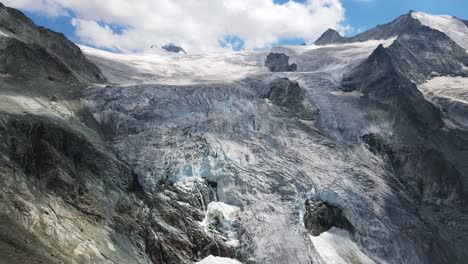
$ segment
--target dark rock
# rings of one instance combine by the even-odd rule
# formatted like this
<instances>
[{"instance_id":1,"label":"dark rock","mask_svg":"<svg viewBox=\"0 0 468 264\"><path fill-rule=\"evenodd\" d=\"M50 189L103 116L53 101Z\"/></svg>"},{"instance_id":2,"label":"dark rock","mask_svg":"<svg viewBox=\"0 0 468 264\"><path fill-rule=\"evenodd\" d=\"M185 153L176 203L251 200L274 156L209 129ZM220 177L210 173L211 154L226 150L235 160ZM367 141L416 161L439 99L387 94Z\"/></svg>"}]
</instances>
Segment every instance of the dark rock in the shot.
<instances>
[{"instance_id":1,"label":"dark rock","mask_svg":"<svg viewBox=\"0 0 468 264\"><path fill-rule=\"evenodd\" d=\"M305 201L305 210L303 219L305 227L310 234L314 236L317 236L333 227L344 229L349 231L353 231L354 229L350 222L346 218L343 214L342 210L338 207L329 204L325 202L318 199L309 199Z\"/></svg>"},{"instance_id":2,"label":"dark rock","mask_svg":"<svg viewBox=\"0 0 468 264\"><path fill-rule=\"evenodd\" d=\"M285 108L301 119L312 120L318 115L318 111L306 98L306 91L299 86L298 82L289 80L288 78L276 78L270 85L270 91L267 95L267 98L271 100L275 104Z\"/></svg>"},{"instance_id":3,"label":"dark rock","mask_svg":"<svg viewBox=\"0 0 468 264\"><path fill-rule=\"evenodd\" d=\"M31 50L41 50L40 53L46 53L64 68L60 71L67 71L72 72L75 78L89 80L95 82L103 82L105 79L97 66L90 62L88 60L77 46L66 38L63 34L46 29L42 27L38 27L28 18L18 10L0 5L0 28L7 32L9 32L11 36L17 40L16 45L20 42L24 45L29 46ZM35 62L32 58L28 62ZM0 53L2 53L2 48L0 48ZM2 37L2 42L5 41ZM32 46L34 43L35 47Z\"/></svg>"},{"instance_id":4,"label":"dark rock","mask_svg":"<svg viewBox=\"0 0 468 264\"><path fill-rule=\"evenodd\" d=\"M395 64L393 57L389 50L380 45L369 57L369 58L344 77L342 81L342 90L347 91L359 90L367 95L369 99L379 102L392 108L392 110L401 115L400 118L405 118L410 123L419 127L421 131L428 129L436 129L441 127L443 123L439 110L430 103L426 101L424 97L413 82L408 79Z\"/></svg>"},{"instance_id":5,"label":"dark rock","mask_svg":"<svg viewBox=\"0 0 468 264\"><path fill-rule=\"evenodd\" d=\"M362 136L361 137L362 141L369 150L373 153L381 156L388 159L393 160L395 155L391 145L387 143L381 135L377 134L370 133Z\"/></svg>"},{"instance_id":6,"label":"dark rock","mask_svg":"<svg viewBox=\"0 0 468 264\"><path fill-rule=\"evenodd\" d=\"M465 50L456 43L445 34L439 31L420 25L414 24L401 34L387 50L390 55L396 68L405 76L409 79L418 83L422 83L431 78L433 73L440 75L467 76L467 72L462 65L468 66L468 55Z\"/></svg>"},{"instance_id":7,"label":"dark rock","mask_svg":"<svg viewBox=\"0 0 468 264\"><path fill-rule=\"evenodd\" d=\"M462 199L463 193L463 185L461 180L462 176L458 170L439 150L426 146L405 146L395 150L391 163L397 175L420 201L428 203L440 203L440 198L446 204L452 204L458 200Z\"/></svg>"},{"instance_id":8,"label":"dark rock","mask_svg":"<svg viewBox=\"0 0 468 264\"><path fill-rule=\"evenodd\" d=\"M60 60L48 53L46 49L35 43L26 43L14 38L0 38L0 71L9 74L14 77L26 79L30 79L42 76L52 81L60 81L70 83L75 83L78 81L70 69Z\"/></svg>"},{"instance_id":9,"label":"dark rock","mask_svg":"<svg viewBox=\"0 0 468 264\"><path fill-rule=\"evenodd\" d=\"M293 63L293 64L289 65L289 56L283 53L270 53L267 57L265 62L265 66L269 68L271 72L289 72L296 71L297 69L297 65Z\"/></svg>"}]
</instances>

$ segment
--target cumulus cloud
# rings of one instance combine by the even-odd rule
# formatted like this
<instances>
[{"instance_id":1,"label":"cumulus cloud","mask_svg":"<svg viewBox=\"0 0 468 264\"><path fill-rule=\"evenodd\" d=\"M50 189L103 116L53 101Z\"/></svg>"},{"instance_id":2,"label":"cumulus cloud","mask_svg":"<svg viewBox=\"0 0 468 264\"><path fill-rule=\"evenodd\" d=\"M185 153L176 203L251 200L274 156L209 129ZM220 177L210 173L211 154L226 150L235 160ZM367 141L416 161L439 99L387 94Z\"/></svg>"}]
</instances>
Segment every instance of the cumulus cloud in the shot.
<instances>
[{"instance_id":1,"label":"cumulus cloud","mask_svg":"<svg viewBox=\"0 0 468 264\"><path fill-rule=\"evenodd\" d=\"M225 42L227 36L233 36L244 41L244 48L248 50L267 47L281 39L290 38L303 38L309 42L313 41L324 31L328 28L333 28L342 32L347 29L343 24L345 12L340 0L309 0L305 3L289 2L279 5L270 0L116 0L4 0L6 5L44 13L51 16L58 15L73 15L72 23L76 30L76 34L82 42L104 48L108 48L124 51L140 50L148 48L151 44L162 45L171 42L182 46L190 52L201 52L217 50L221 49L220 43ZM230 48L239 44L237 43L223 45ZM119 30L115 30L114 25L119 25Z\"/></svg>"}]
</instances>

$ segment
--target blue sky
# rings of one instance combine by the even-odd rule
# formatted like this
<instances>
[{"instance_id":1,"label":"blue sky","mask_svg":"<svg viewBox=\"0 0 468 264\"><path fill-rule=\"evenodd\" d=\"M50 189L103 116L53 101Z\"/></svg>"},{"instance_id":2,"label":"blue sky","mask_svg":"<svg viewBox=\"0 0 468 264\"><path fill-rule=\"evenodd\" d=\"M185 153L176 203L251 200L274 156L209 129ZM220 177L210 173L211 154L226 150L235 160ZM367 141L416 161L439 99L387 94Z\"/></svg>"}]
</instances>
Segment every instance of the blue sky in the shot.
<instances>
[{"instance_id":1,"label":"blue sky","mask_svg":"<svg viewBox=\"0 0 468 264\"><path fill-rule=\"evenodd\" d=\"M447 14L456 16L464 19L468 19L468 0L340 0L341 3L345 10L344 19L340 24L350 26L351 30L346 30L346 35L353 35L371 28L379 24L383 24L392 20L398 16L413 10L425 12L433 14ZM68 38L77 43L83 43L83 37L77 35L76 28L72 24L72 20L75 16L72 9L67 16L56 15L52 16L43 12L39 12L35 10L27 10L24 8L19 8L37 24L65 34ZM239 49L244 47L244 41L236 36L228 36L225 42L220 42L221 48L231 43L234 49ZM293 37L282 38L271 43L272 45L293 44L300 44L304 42L304 38L291 36ZM121 33L124 27L111 23L105 24L101 21L97 20L95 22L101 26L107 26L116 34ZM84 42L87 44L109 50L115 49L100 45ZM284 4L288 0L273 0L278 4ZM295 2L304 3L306 0L298 0ZM320 21L315 22L320 24Z\"/></svg>"}]
</instances>

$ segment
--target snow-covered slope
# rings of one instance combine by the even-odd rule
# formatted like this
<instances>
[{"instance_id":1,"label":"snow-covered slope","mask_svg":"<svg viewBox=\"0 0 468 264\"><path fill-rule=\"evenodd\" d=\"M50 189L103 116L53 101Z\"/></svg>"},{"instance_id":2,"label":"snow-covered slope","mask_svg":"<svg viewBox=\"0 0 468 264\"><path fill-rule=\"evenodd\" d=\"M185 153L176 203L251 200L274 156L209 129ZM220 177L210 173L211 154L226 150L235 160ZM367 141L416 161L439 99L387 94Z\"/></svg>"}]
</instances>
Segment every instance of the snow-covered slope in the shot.
<instances>
[{"instance_id":1,"label":"snow-covered slope","mask_svg":"<svg viewBox=\"0 0 468 264\"><path fill-rule=\"evenodd\" d=\"M458 77L444 76L442 77L436 77L418 86L419 90L431 101L443 109L448 115L444 121L448 127L454 129L461 128L468 129L468 78L464 77Z\"/></svg>"},{"instance_id":2,"label":"snow-covered slope","mask_svg":"<svg viewBox=\"0 0 468 264\"><path fill-rule=\"evenodd\" d=\"M411 15L418 20L424 25L442 32L449 36L450 38L463 48L468 51L468 27L460 20L452 16L442 15L432 15L420 12L412 12Z\"/></svg>"},{"instance_id":3,"label":"snow-covered slope","mask_svg":"<svg viewBox=\"0 0 468 264\"><path fill-rule=\"evenodd\" d=\"M266 72L266 70L259 67L263 62L255 56L248 56L248 54L236 53L226 53L202 55L182 55L166 52L152 52L132 54L117 54L82 46L81 48L91 61L95 62L101 69L110 82L122 85L151 83L178 84L177 85L199 83L204 82L225 81L244 78L249 74L253 74L257 72Z\"/></svg>"}]
</instances>

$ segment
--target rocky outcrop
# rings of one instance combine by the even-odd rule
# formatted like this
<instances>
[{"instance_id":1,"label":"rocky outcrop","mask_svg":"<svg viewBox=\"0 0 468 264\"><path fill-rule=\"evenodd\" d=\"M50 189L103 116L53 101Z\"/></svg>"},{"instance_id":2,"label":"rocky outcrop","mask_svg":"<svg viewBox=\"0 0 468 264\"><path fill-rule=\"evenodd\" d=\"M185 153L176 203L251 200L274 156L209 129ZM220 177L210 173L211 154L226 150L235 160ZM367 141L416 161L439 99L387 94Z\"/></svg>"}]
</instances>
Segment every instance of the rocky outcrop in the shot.
<instances>
[{"instance_id":1,"label":"rocky outcrop","mask_svg":"<svg viewBox=\"0 0 468 264\"><path fill-rule=\"evenodd\" d=\"M343 214L342 210L338 207L332 205L318 199L309 199L305 201L305 210L303 220L305 227L309 233L313 236L317 236L333 227L344 229L349 231L353 231L353 227Z\"/></svg>"},{"instance_id":2,"label":"rocky outcrop","mask_svg":"<svg viewBox=\"0 0 468 264\"><path fill-rule=\"evenodd\" d=\"M329 29L323 33L314 43L316 45L324 45L336 43L340 43L343 41L343 37L335 30L333 29Z\"/></svg>"},{"instance_id":3,"label":"rocky outcrop","mask_svg":"<svg viewBox=\"0 0 468 264\"><path fill-rule=\"evenodd\" d=\"M267 57L265 62L265 66L268 67L271 72L289 72L296 71L298 66L294 63L290 65L289 64L289 56L283 53L270 53Z\"/></svg>"},{"instance_id":4,"label":"rocky outcrop","mask_svg":"<svg viewBox=\"0 0 468 264\"><path fill-rule=\"evenodd\" d=\"M291 80L287 78L276 78L270 85L270 91L267 95L267 98L277 105L283 107L301 119L310 120L314 120L318 113L318 109L316 109L306 97L306 91L299 86L298 82Z\"/></svg>"},{"instance_id":5,"label":"rocky outcrop","mask_svg":"<svg viewBox=\"0 0 468 264\"><path fill-rule=\"evenodd\" d=\"M430 128L435 129L441 127L442 123L440 112L433 105L426 101L413 82L412 82L396 67L392 56L389 50L380 45L369 57L366 61L354 69L346 76L342 79L342 86L343 90L348 91L358 90L364 93L371 99L390 106L401 115L401 118L405 117L412 125L417 125L422 129Z\"/></svg>"}]
</instances>

